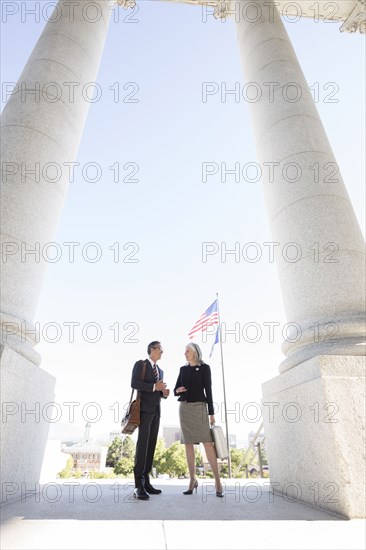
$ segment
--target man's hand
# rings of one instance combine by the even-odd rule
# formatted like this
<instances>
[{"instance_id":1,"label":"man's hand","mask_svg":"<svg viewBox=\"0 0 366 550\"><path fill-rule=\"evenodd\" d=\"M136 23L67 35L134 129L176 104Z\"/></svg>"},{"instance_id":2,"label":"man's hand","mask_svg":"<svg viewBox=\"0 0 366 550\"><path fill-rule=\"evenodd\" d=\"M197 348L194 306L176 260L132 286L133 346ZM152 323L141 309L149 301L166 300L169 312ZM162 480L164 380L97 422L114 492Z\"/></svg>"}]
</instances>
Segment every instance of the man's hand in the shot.
<instances>
[{"instance_id":1,"label":"man's hand","mask_svg":"<svg viewBox=\"0 0 366 550\"><path fill-rule=\"evenodd\" d=\"M159 381L155 383L155 391L161 391L165 390L166 386L166 382L165 384L163 381Z\"/></svg>"},{"instance_id":2,"label":"man's hand","mask_svg":"<svg viewBox=\"0 0 366 550\"><path fill-rule=\"evenodd\" d=\"M187 391L185 387L183 386L179 387L174 391L178 394L181 393L182 393L186 391Z\"/></svg>"},{"instance_id":3,"label":"man's hand","mask_svg":"<svg viewBox=\"0 0 366 550\"><path fill-rule=\"evenodd\" d=\"M168 397L170 393L170 390L166 388L166 390L165 388L162 392L164 397Z\"/></svg>"}]
</instances>

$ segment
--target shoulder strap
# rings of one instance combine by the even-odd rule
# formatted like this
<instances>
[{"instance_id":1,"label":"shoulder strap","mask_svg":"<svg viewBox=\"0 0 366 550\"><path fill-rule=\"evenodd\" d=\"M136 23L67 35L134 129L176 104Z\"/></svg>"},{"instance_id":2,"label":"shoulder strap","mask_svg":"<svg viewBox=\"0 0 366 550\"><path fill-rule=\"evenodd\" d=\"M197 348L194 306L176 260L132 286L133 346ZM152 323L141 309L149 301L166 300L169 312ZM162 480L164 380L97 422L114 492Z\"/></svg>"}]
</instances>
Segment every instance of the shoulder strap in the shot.
<instances>
[{"instance_id":1,"label":"shoulder strap","mask_svg":"<svg viewBox=\"0 0 366 550\"><path fill-rule=\"evenodd\" d=\"M143 382L145 379L147 365L147 361L145 361L147 360L143 361L143 367L142 374L140 380Z\"/></svg>"},{"instance_id":2,"label":"shoulder strap","mask_svg":"<svg viewBox=\"0 0 366 550\"><path fill-rule=\"evenodd\" d=\"M140 379L142 381L146 380L145 379L147 364L147 362L142 360L140 361L143 363L143 367ZM132 403L133 399L133 395L135 390L133 387L132 390L130 399L130 403ZM139 401L140 397L140 391L137 391L137 398Z\"/></svg>"},{"instance_id":3,"label":"shoulder strap","mask_svg":"<svg viewBox=\"0 0 366 550\"><path fill-rule=\"evenodd\" d=\"M132 403L134 391L134 388L132 388L132 390L130 400L130 405Z\"/></svg>"},{"instance_id":4,"label":"shoulder strap","mask_svg":"<svg viewBox=\"0 0 366 550\"><path fill-rule=\"evenodd\" d=\"M142 383L145 379L147 365L147 361L146 360L141 362L143 363L143 368L141 374L140 381L142 381ZM140 400L141 392L139 391L137 391L137 395L136 398L138 401Z\"/></svg>"}]
</instances>

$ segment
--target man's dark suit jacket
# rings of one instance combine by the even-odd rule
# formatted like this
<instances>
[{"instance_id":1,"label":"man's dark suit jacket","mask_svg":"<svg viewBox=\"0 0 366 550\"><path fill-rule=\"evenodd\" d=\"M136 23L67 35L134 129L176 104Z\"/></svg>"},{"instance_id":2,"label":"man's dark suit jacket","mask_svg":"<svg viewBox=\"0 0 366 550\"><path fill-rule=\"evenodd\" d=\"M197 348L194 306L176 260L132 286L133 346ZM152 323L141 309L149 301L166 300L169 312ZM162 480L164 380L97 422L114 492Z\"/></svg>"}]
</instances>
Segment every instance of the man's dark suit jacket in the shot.
<instances>
[{"instance_id":1,"label":"man's dark suit jacket","mask_svg":"<svg viewBox=\"0 0 366 550\"><path fill-rule=\"evenodd\" d=\"M141 380L144 360L140 360L135 363L132 374L131 387L141 392L140 397L141 402L140 405L140 410L149 413L154 413L158 410L160 416L160 401L163 396L162 392L158 391L153 391L153 387L155 383L155 380L152 367L150 361L146 358L146 371L144 381ZM157 364L159 375L159 380L163 380L164 373Z\"/></svg>"}]
</instances>

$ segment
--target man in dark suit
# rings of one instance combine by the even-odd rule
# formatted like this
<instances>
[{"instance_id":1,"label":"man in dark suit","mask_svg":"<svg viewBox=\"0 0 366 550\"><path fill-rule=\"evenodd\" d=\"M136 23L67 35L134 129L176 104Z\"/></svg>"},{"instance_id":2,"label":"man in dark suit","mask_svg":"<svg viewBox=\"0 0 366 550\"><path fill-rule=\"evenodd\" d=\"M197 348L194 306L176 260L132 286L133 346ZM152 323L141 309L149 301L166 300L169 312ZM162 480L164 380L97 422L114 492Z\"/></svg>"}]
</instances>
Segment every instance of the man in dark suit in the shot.
<instances>
[{"instance_id":1,"label":"man in dark suit","mask_svg":"<svg viewBox=\"0 0 366 550\"><path fill-rule=\"evenodd\" d=\"M135 465L134 469L135 483L134 497L140 500L149 500L149 494L160 494L161 490L155 488L151 485L149 475L151 471L158 433L160 420L160 402L162 397L167 398L170 392L163 380L163 371L158 367L157 362L161 358L163 351L160 341L153 341L148 346L147 350L149 358L144 361L140 360L135 363L132 374L131 387L140 391L140 423L135 456ZM145 364L145 374L143 378L144 368Z\"/></svg>"}]
</instances>

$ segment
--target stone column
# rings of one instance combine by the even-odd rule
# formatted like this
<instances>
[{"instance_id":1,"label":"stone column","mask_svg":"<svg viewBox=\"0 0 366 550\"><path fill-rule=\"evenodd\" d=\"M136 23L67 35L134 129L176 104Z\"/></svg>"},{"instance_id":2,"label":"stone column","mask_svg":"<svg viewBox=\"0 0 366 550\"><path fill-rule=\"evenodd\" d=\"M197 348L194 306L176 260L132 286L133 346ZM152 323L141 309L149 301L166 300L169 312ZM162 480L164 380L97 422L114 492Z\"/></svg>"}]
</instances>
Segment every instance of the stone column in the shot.
<instances>
[{"instance_id":1,"label":"stone column","mask_svg":"<svg viewBox=\"0 0 366 550\"><path fill-rule=\"evenodd\" d=\"M311 94L289 38L275 6L266 0L253 1L234 2L242 6L237 27L241 59L246 82L254 84L246 89L254 97L258 94L258 101L249 104L253 125L258 158L262 168L265 197L271 228L274 246L287 320L297 324L282 348L287 357L281 368L282 372L318 354L363 355L365 350L361 343L365 341L365 326L363 321L364 299L364 241L334 156Z\"/></svg>"},{"instance_id":2,"label":"stone column","mask_svg":"<svg viewBox=\"0 0 366 550\"><path fill-rule=\"evenodd\" d=\"M264 400L278 403L279 418L274 422L269 415L264 417L268 448L271 480L286 483L298 483L302 493L293 489L294 496L312 502L311 485L321 479L322 488L328 483L338 483L341 504L313 502L348 516L364 513L359 484L349 489L350 484L356 481L362 466L362 430L353 433L351 428L353 415L362 422L363 415L360 398L362 392L361 355L365 354L364 294L364 241L328 139L294 50L274 3L270 0L235 1L239 49L248 93L257 100L249 103L258 157L263 173L263 185L287 319L294 327L283 346L286 357L280 368L282 375L264 385ZM313 423L315 407L320 406L322 420L331 411L326 407L333 401L337 416L321 426L321 440L319 424ZM289 411L288 401L300 405L301 419L294 422L280 412ZM292 415L298 410L294 404L291 410Z\"/></svg>"},{"instance_id":3,"label":"stone column","mask_svg":"<svg viewBox=\"0 0 366 550\"><path fill-rule=\"evenodd\" d=\"M34 347L38 337L33 325L35 312L47 265L47 256L55 251L46 245L54 240L69 181L69 163L75 162L90 102L85 95L91 91L86 85L95 82L103 50L113 3L109 0L102 0L70 2L59 0L20 77L19 81L4 110L2 117L2 169L1 194L2 202L1 225L2 257L1 322L1 362L2 392L5 414L2 432L3 481L14 484L7 489L8 495L16 497L16 487L23 481L36 482L40 471L49 424L42 421L42 404L53 400L54 378L39 368L40 357ZM22 409L37 409L41 410L33 415L21 415Z\"/></svg>"}]
</instances>

